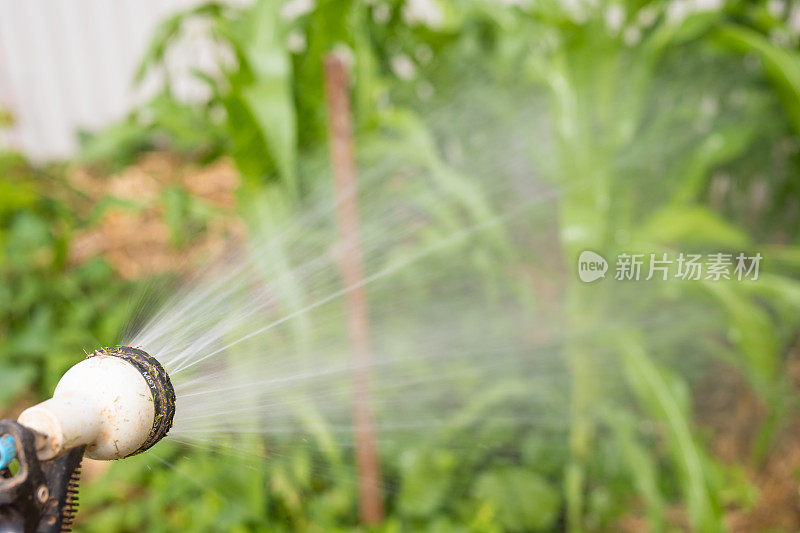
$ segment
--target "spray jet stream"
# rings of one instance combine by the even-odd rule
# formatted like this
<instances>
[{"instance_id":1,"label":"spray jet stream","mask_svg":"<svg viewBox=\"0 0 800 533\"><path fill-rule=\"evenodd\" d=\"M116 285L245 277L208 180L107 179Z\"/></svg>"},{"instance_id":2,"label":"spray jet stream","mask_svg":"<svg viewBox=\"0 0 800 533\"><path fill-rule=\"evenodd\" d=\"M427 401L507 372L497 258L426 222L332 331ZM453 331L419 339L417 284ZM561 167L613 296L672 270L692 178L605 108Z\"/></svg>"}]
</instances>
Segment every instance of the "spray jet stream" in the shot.
<instances>
[{"instance_id":1,"label":"spray jet stream","mask_svg":"<svg viewBox=\"0 0 800 533\"><path fill-rule=\"evenodd\" d=\"M166 370L156 359L143 350L126 346L115 346L96 351L67 371L56 386L53 397L22 412L17 421L0 420L0 532L31 532L70 531L77 505L77 487L82 456L104 460L120 459L144 452L166 436L172 425L175 412L175 392Z\"/></svg>"}]
</instances>

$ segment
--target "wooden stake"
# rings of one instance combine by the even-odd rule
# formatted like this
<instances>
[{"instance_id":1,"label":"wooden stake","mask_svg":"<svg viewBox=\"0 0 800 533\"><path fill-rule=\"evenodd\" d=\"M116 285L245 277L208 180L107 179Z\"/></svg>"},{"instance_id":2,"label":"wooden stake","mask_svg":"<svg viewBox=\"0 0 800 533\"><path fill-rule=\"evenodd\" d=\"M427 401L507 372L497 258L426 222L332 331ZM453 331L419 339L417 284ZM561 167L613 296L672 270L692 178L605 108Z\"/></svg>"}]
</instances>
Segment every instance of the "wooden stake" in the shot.
<instances>
[{"instance_id":1,"label":"wooden stake","mask_svg":"<svg viewBox=\"0 0 800 533\"><path fill-rule=\"evenodd\" d=\"M353 136L350 112L349 81L345 61L339 54L331 53L325 59L324 66L330 129L330 151L335 192L337 222L341 247L339 261L341 273L346 292L347 321L354 364L353 374L354 396L353 413L356 462L358 473L360 496L360 515L362 523L370 525L382 521L384 512L380 485L381 475L376 443L377 435L372 411L371 390L371 357L366 297L357 205L357 177Z\"/></svg>"}]
</instances>

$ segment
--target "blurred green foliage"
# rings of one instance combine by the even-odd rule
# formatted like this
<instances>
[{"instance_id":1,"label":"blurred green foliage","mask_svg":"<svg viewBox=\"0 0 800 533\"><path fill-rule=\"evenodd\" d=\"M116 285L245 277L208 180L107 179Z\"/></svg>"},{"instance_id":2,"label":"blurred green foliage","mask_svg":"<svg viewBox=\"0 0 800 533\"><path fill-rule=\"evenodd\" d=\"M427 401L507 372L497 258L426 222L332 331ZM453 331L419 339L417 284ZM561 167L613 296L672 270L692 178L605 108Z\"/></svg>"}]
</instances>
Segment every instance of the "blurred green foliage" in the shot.
<instances>
[{"instance_id":1,"label":"blurred green foliage","mask_svg":"<svg viewBox=\"0 0 800 533\"><path fill-rule=\"evenodd\" d=\"M4 361L0 381L0 402L7 404L32 388L38 391L50 391L62 374L85 348L114 340L129 317L129 309L120 303L130 294L130 287L117 278L108 264L99 258L70 269L67 264L67 251L72 231L81 224L81 217L70 211L62 201L71 194L63 183L45 171L34 169L20 157L12 154L0 154L0 173L3 177L0 195L0 300L2 307L0 322L0 360Z\"/></svg>"},{"instance_id":2,"label":"blurred green foliage","mask_svg":"<svg viewBox=\"0 0 800 533\"><path fill-rule=\"evenodd\" d=\"M757 284L715 283L623 289L611 295L604 286L565 281L563 313L577 332L661 307L703 309L709 342L677 333L667 341L628 326L610 330L601 340L629 387L610 391L598 384L597 339L571 341L563 349L570 368L569 435L544 435L534 429L516 431L495 427L475 413L508 405L530 385L509 382L501 391L484 391L447 426L433 430L421 443L382 447L389 517L376 531L615 531L622 516L641 513L652 531L671 530L664 509L680 504L695 531L721 531L725 506L746 507L754 497L739 468L717 462L692 416L690 383L678 370L686 359L711 354L738 369L769 408L752 464L762 458L794 397L783 369L788 347L796 339L800 292L800 213L797 208L800 117L800 59L797 30L790 25L788 7L779 2L712 2L622 1L575 3L541 0L528 3L428 0L433 18L414 18L411 2L318 1L297 16L287 18L279 1L257 0L245 8L209 2L163 21L146 52L138 78L159 71L165 78L162 92L124 121L86 139L81 161L118 168L129 164L144 149L162 145L205 161L228 154L242 175L241 211L250 222L249 202L269 200L273 217L292 216L296 202L314 188L318 174L301 172L303 157L325 149L327 121L323 98L322 57L333 49L348 50L352 60L354 114L359 132L359 156L368 163L396 156L414 162L453 203L430 213L436 232L493 219L491 204L466 170L443 155L439 131L425 122L425 104L417 96L430 88L448 95L474 80L518 94L545 94L554 147L529 143L533 163L569 192L559 202L560 246L568 265L586 248L610 257L621 251L762 251L766 270ZM255 442L251 451L268 455L266 460L163 444L152 454L123 461L84 491L81 529L88 531L324 531L357 529L355 476L348 448L339 448L321 422L314 443L294 443L291 454L272 457ZM51 175L10 154L0 158L0 362L0 401L8 403L31 389L44 394L81 349L113 343L129 317L125 301L137 288L116 278L101 259L70 268L64 263L72 230L90 221L67 208ZM188 22L200 19L231 58L220 60L219 73L196 73L208 84L209 96L203 103L185 104L174 97L165 58ZM499 230L469 255L489 286L506 264L525 261ZM176 246L186 241L182 226L199 226L210 213L177 189L163 193ZM515 100L489 91L486 113L513 118ZM273 259L290 271L290 250L277 250ZM657 432L636 423L642 415L653 421ZM728 190L725 202L715 200L715 186ZM301 308L303 297L289 294L290 305ZM455 443L491 442L463 450ZM760 208L749 201L763 187ZM270 220L260 220L261 230L270 233Z\"/></svg>"}]
</instances>

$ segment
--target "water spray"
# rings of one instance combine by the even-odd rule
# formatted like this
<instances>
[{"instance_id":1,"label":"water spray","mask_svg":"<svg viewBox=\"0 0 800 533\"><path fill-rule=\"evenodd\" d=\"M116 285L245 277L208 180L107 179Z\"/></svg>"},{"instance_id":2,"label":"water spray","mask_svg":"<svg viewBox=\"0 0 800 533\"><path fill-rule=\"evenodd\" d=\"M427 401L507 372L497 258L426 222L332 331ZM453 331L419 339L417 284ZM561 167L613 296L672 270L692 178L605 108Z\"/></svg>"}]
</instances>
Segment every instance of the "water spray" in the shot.
<instances>
[{"instance_id":1,"label":"water spray","mask_svg":"<svg viewBox=\"0 0 800 533\"><path fill-rule=\"evenodd\" d=\"M110 460L120 459L144 452L166 436L172 425L175 409L175 392L166 370L156 359L141 349L124 346L116 346L96 351L67 371L56 386L53 397L22 412L17 421L0 420L0 531L69 531L77 505L77 485L81 460L84 455L93 459Z\"/></svg>"}]
</instances>

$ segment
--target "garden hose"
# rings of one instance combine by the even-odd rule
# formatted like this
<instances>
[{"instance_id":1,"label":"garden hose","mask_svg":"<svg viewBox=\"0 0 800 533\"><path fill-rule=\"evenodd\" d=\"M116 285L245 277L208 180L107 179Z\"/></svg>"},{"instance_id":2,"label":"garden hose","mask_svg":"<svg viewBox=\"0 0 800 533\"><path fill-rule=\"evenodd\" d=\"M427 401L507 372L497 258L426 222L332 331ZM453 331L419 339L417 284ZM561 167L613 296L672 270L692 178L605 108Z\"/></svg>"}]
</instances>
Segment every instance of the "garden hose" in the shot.
<instances>
[{"instance_id":1,"label":"garden hose","mask_svg":"<svg viewBox=\"0 0 800 533\"><path fill-rule=\"evenodd\" d=\"M157 360L141 349L124 346L115 346L96 351L67 371L57 385L52 398L23 411L17 421L0 420L0 532L65 532L71 529L78 503L77 491L83 455L96 459L119 459L144 452L164 437L171 428L175 411L175 393L167 372Z\"/></svg>"}]
</instances>

